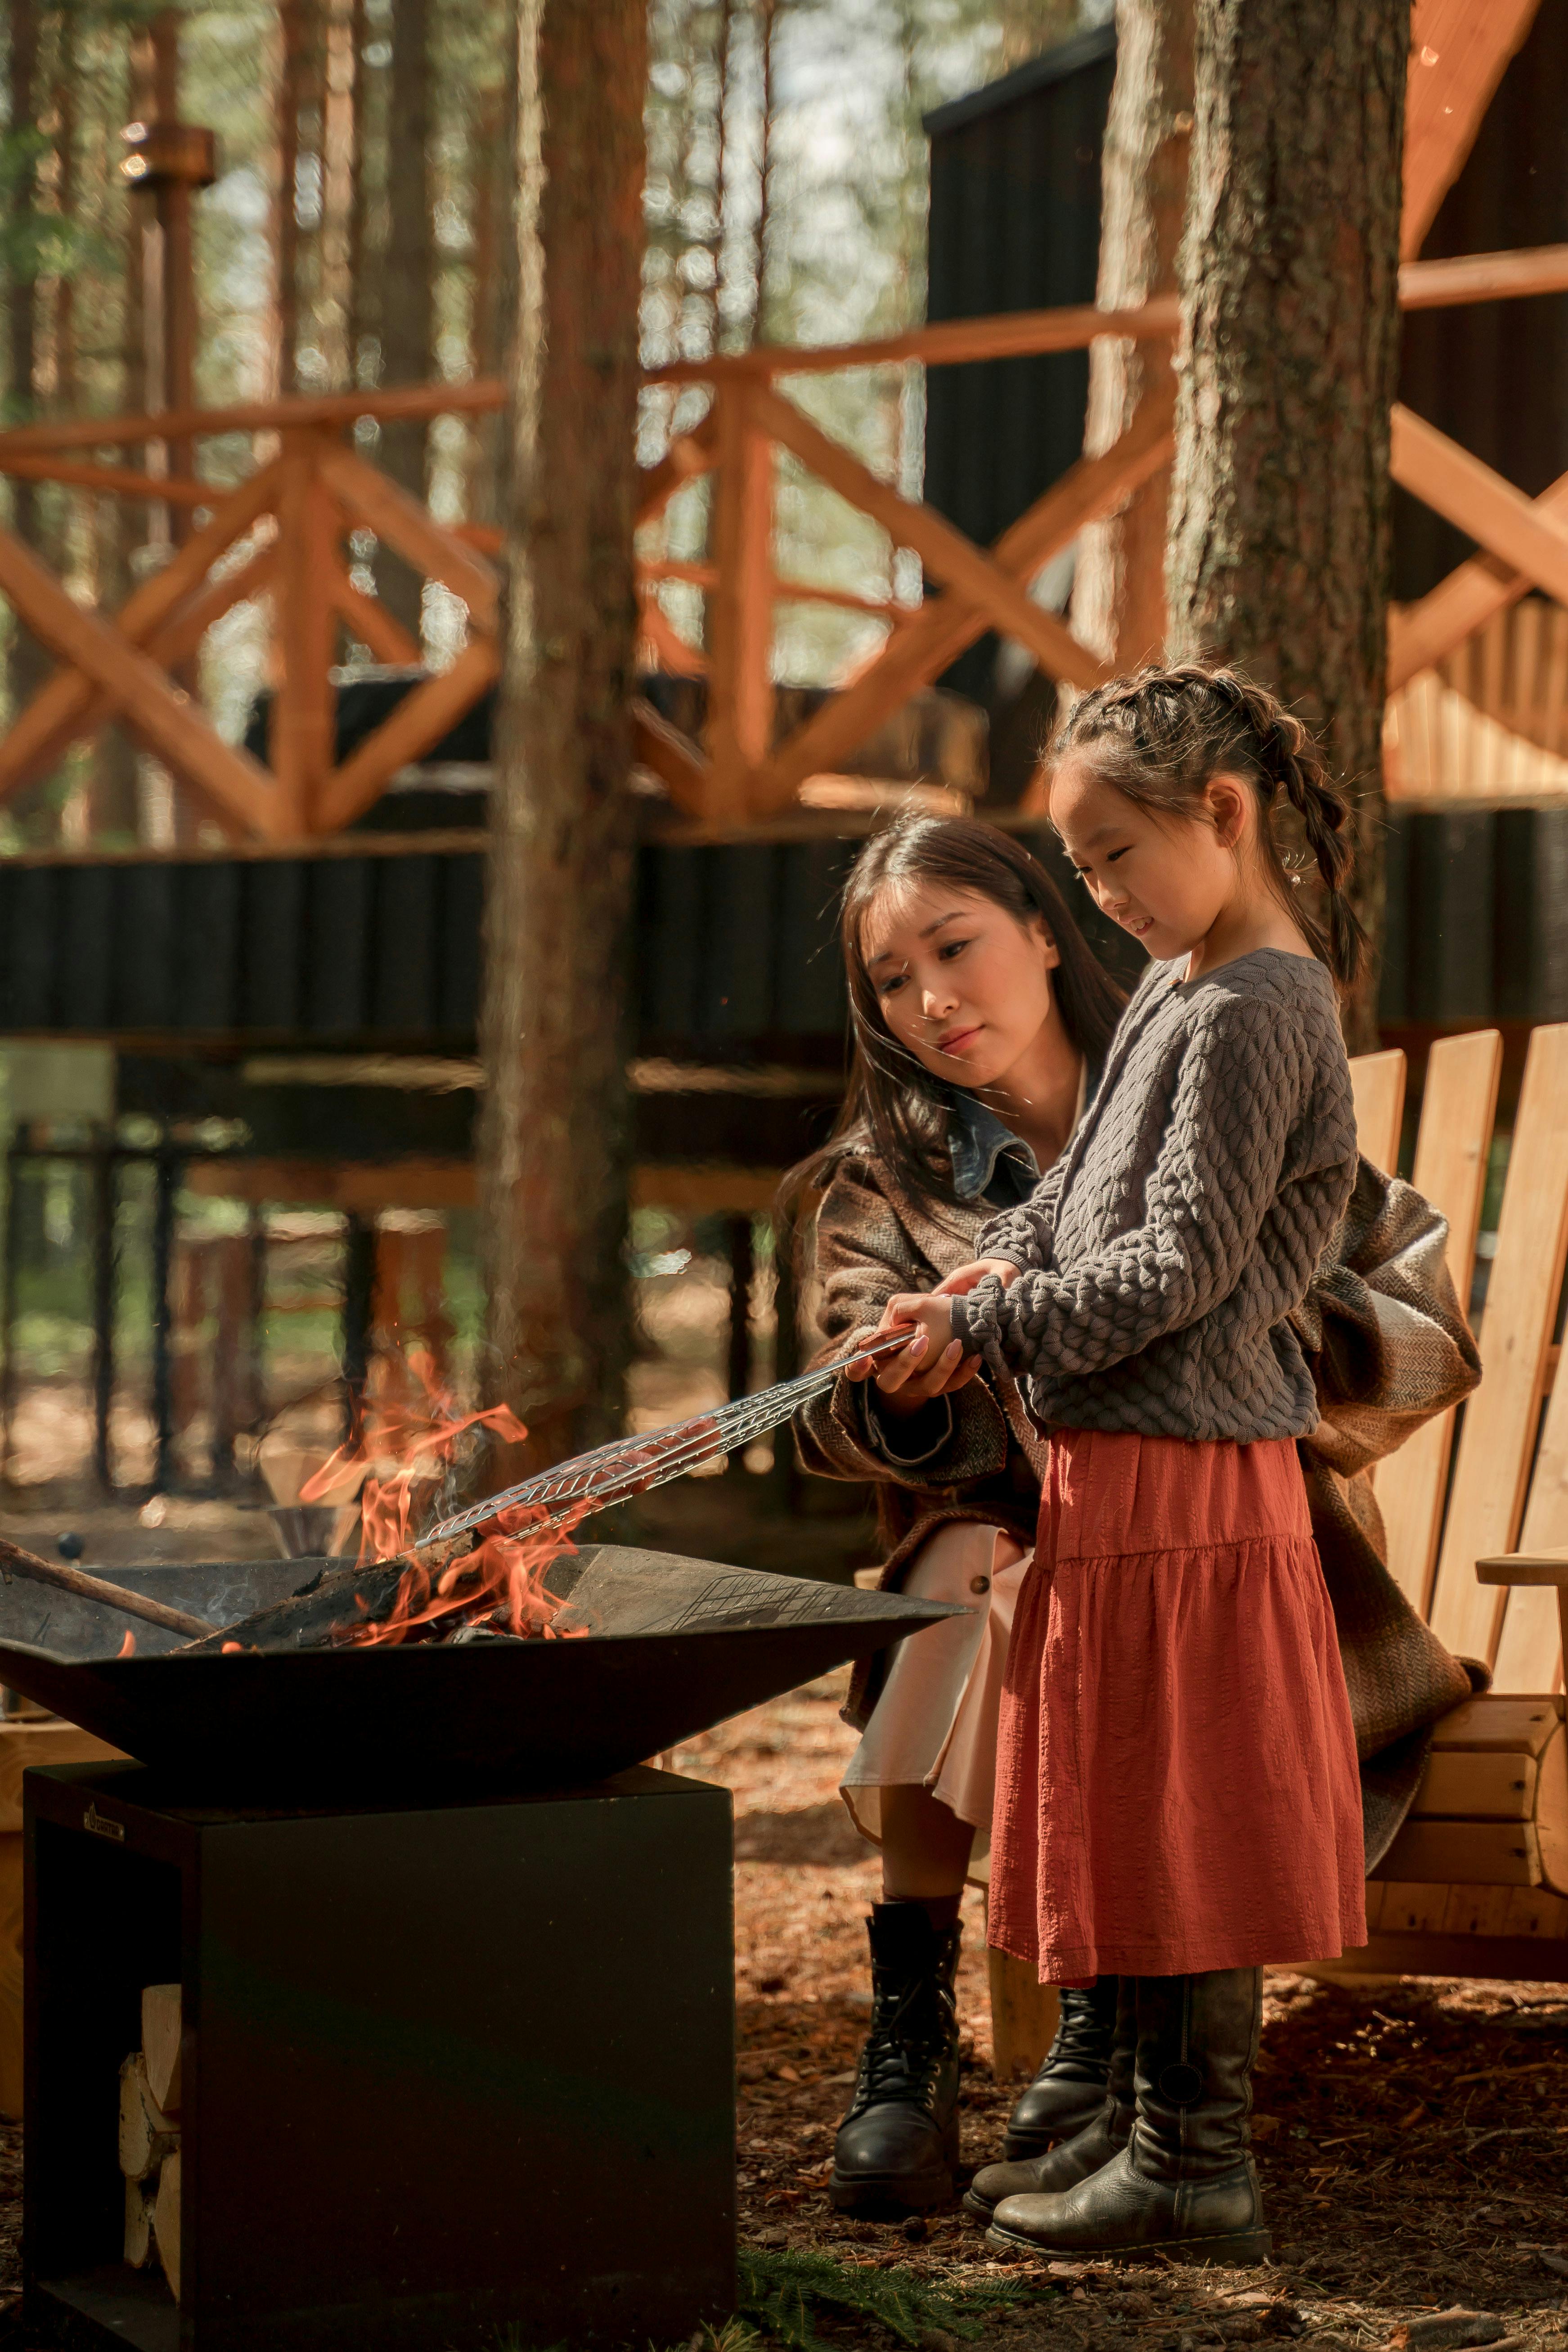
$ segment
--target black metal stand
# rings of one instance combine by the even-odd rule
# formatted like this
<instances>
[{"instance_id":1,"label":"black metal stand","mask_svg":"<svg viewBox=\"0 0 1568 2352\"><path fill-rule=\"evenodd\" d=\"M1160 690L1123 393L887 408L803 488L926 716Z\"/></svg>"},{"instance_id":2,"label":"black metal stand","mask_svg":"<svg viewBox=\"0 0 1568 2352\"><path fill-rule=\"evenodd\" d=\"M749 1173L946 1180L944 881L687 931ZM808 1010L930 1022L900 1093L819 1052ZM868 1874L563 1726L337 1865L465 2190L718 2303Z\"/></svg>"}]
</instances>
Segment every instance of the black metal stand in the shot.
<instances>
[{"instance_id":1,"label":"black metal stand","mask_svg":"<svg viewBox=\"0 0 1568 2352\"><path fill-rule=\"evenodd\" d=\"M26 1783L25 2325L53 2343L184 2352L449 2352L512 2328L526 2344L674 2344L733 2310L735 2198L730 1805L726 1792L643 1769L581 1791L298 1813L203 1807L143 1767L127 1764L30 1772ZM118 2067L139 2043L141 1988L178 1979L184 1989L181 2306L157 2275L122 2263L123 2187L115 2158Z\"/></svg>"}]
</instances>

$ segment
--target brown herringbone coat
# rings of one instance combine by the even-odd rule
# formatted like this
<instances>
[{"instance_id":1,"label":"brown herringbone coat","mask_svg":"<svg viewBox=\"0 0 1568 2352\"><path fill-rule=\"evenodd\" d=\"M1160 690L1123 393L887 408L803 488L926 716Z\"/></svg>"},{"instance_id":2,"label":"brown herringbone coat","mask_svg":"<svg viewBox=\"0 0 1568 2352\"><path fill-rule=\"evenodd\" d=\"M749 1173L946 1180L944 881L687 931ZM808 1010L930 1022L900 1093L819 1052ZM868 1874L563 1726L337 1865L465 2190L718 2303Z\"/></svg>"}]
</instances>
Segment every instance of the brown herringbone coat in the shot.
<instances>
[{"instance_id":1,"label":"brown herringbone coat","mask_svg":"<svg viewBox=\"0 0 1568 2352\"><path fill-rule=\"evenodd\" d=\"M1315 1379L1322 1421L1300 1448L1314 1528L1335 1617L1362 1762L1368 1868L1385 1852L1415 1794L1435 1721L1486 1679L1451 1656L1417 1615L1387 1571L1384 1528L1366 1469L1431 1417L1468 1394L1479 1377L1479 1356L1446 1267L1446 1222L1413 1188L1360 1160L1350 1206L1306 1298L1292 1318ZM897 1589L908 1562L936 1527L953 1520L995 1523L1033 1542L1043 1444L1016 1396L977 1380L952 1398L952 1432L939 1452L915 1468L900 1468L882 1451L867 1412L867 1388L842 1379L797 1417L797 1445L804 1466L823 1475L874 1482L887 1559L881 1584ZM826 1357L877 1326L888 1299L900 1291L926 1291L970 1257L987 1208L922 1203L901 1192L878 1160L846 1160L822 1197L815 1246ZM857 1671L847 1714L862 1727L881 1683L879 1660Z\"/></svg>"}]
</instances>

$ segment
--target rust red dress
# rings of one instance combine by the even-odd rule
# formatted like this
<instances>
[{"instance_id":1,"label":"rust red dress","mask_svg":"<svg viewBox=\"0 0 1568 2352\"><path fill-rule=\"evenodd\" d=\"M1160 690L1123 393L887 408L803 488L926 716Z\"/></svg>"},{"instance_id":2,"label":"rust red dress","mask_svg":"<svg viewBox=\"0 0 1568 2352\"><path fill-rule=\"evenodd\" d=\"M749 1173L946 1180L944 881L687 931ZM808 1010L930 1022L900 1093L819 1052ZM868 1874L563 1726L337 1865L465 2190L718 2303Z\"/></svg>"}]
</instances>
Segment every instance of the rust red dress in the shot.
<instances>
[{"instance_id":1,"label":"rust red dress","mask_svg":"<svg viewBox=\"0 0 1568 2352\"><path fill-rule=\"evenodd\" d=\"M1034 1561L1020 1589L1000 1708L988 1941L1036 1963L1042 1981L1078 1984L1101 1974L1173 1975L1332 1957L1366 1941L1362 1816L1354 1738L1340 1656L1294 1442L1205 1442L1070 1428L1053 1432Z\"/></svg>"}]
</instances>

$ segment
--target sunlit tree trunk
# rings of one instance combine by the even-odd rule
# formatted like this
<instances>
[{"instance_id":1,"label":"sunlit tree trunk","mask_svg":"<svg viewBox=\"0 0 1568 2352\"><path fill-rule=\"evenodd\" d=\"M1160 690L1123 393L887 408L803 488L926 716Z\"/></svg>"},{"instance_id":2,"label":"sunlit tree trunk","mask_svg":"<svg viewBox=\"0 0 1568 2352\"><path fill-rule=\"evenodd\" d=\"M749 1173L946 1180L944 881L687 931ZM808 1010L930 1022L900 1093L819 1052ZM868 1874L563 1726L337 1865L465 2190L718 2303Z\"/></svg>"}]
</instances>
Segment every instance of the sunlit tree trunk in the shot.
<instances>
[{"instance_id":1,"label":"sunlit tree trunk","mask_svg":"<svg viewBox=\"0 0 1568 2352\"><path fill-rule=\"evenodd\" d=\"M297 207L297 177L300 151L300 133L310 38L310 0L279 0L279 23L280 55L277 89L276 297L277 378L279 394L286 398L295 393L300 309L300 236Z\"/></svg>"},{"instance_id":2,"label":"sunlit tree trunk","mask_svg":"<svg viewBox=\"0 0 1568 2352\"><path fill-rule=\"evenodd\" d=\"M37 204L37 170L31 163L15 168L10 194L12 264L5 291L6 423L20 425L33 421L37 367L37 289L31 258L31 226ZM36 123L41 96L37 0L11 0L9 14L9 105L11 124L18 129ZM13 619L7 670L8 698L13 713L27 700L46 673L45 656L34 639ZM37 485L14 478L9 485L11 529L28 545L38 544L40 503Z\"/></svg>"},{"instance_id":3,"label":"sunlit tree trunk","mask_svg":"<svg viewBox=\"0 0 1568 2352\"><path fill-rule=\"evenodd\" d=\"M1175 290L1193 121L1193 0L1121 0L1117 12L1117 62L1102 159L1102 219L1097 299L1103 308L1128 308ZM1081 534L1070 611L1076 635L1120 668L1160 656L1166 636L1164 560L1171 473L1163 468L1134 491L1117 513ZM1137 343L1100 340L1092 348L1085 454L1100 455L1128 428L1143 399L1167 389L1172 380L1172 349L1163 341Z\"/></svg>"},{"instance_id":4,"label":"sunlit tree trunk","mask_svg":"<svg viewBox=\"0 0 1568 2352\"><path fill-rule=\"evenodd\" d=\"M432 117L431 0L393 0L391 70L387 132L387 244L381 268L380 382L395 385L426 382L434 372L434 254L430 145ZM383 425L378 463L421 501L426 495L426 425L415 419ZM378 592L416 640L420 633L421 584L408 566L384 549L377 557Z\"/></svg>"},{"instance_id":5,"label":"sunlit tree trunk","mask_svg":"<svg viewBox=\"0 0 1568 2352\"><path fill-rule=\"evenodd\" d=\"M116 390L110 401L110 410L133 415L149 407L144 271L144 197L127 202L123 235L123 272ZM99 737L94 754L90 830L95 842L123 847L136 837L139 824L138 753L132 738L122 727L111 723ZM130 559L144 530L143 512L129 499L104 499L100 508L99 590L100 603L111 613L124 604L134 584ZM149 45L144 36L129 42L121 116L125 122L140 119L151 104ZM122 451L121 462L145 468L144 448Z\"/></svg>"},{"instance_id":6,"label":"sunlit tree trunk","mask_svg":"<svg viewBox=\"0 0 1568 2352\"><path fill-rule=\"evenodd\" d=\"M514 234L517 278L509 468L504 492L509 591L497 778L492 810L482 1041L488 1080L480 1150L480 1220L487 1256L490 1392L510 1402L532 1429L532 1458L550 1462L619 1431L628 1330L624 1251L627 1213L626 985L633 876L627 701L635 635L632 550L644 163L646 0L520 0Z\"/></svg>"},{"instance_id":7,"label":"sunlit tree trunk","mask_svg":"<svg viewBox=\"0 0 1568 2352\"><path fill-rule=\"evenodd\" d=\"M1381 750L1390 548L1389 414L1396 382L1398 246L1409 0L1198 0L1195 23L1195 128L1180 276L1187 355L1181 377L1168 572L1173 646L1236 662L1279 695L1323 734L1333 766L1355 795L1359 911L1376 938L1383 900ZM1353 1052L1375 1043L1375 995L1366 987L1346 1019Z\"/></svg>"}]
</instances>

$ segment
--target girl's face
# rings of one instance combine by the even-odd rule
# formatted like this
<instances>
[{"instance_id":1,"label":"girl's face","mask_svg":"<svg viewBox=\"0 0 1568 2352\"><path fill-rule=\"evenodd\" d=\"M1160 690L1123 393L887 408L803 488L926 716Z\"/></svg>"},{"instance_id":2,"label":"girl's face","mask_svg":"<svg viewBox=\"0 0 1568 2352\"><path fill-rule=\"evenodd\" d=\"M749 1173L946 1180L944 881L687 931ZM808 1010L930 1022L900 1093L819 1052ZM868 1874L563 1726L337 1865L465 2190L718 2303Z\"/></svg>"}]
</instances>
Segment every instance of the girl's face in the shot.
<instances>
[{"instance_id":1,"label":"girl's face","mask_svg":"<svg viewBox=\"0 0 1568 2352\"><path fill-rule=\"evenodd\" d=\"M915 882L883 890L861 925L861 952L889 1031L932 1074L973 1089L998 1084L1031 1047L1055 1010L1049 972L1059 961L1059 951L1040 918L1026 925L982 894L935 882Z\"/></svg>"},{"instance_id":2,"label":"girl's face","mask_svg":"<svg viewBox=\"0 0 1568 2352\"><path fill-rule=\"evenodd\" d=\"M1156 812L1136 803L1068 754L1059 763L1051 781L1050 817L1074 866L1100 909L1140 940L1152 959L1165 961L1191 952L1209 935L1241 887L1242 859L1256 826L1256 797L1243 780L1216 775L1192 814Z\"/></svg>"}]
</instances>

